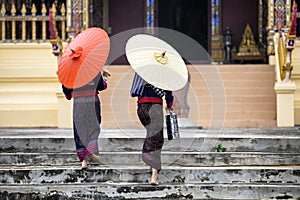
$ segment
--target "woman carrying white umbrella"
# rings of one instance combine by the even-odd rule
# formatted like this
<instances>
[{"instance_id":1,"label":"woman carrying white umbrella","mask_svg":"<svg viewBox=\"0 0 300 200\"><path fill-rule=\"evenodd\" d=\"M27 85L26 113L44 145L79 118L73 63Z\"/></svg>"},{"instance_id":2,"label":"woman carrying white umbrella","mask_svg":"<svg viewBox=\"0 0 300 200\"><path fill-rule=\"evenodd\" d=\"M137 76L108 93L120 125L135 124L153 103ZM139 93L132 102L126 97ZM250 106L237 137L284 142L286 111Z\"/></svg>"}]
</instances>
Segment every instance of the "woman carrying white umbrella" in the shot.
<instances>
[{"instance_id":1,"label":"woman carrying white umbrella","mask_svg":"<svg viewBox=\"0 0 300 200\"><path fill-rule=\"evenodd\" d=\"M129 39L126 45L126 55L129 62L135 73L131 90L131 97L138 97L137 113L140 121L146 129L147 135L144 141L142 153L142 158L144 162L152 168L152 172L150 184L154 185L158 184L157 180L158 174L161 169L161 152L164 142L163 129L164 125L163 104L163 96L165 98L167 109L172 110L173 98L172 91L178 90L185 86L187 82L188 75L185 63L175 49L165 42L153 36L143 34L139 34Z\"/></svg>"},{"instance_id":2,"label":"woman carrying white umbrella","mask_svg":"<svg viewBox=\"0 0 300 200\"><path fill-rule=\"evenodd\" d=\"M163 124L163 102L162 97L165 96L166 103L168 109L171 109L173 104L173 96L171 91L167 91L156 88L152 85L146 82L136 73L135 76L132 87L131 94L132 97L138 97L138 104L137 113L140 121L147 130L147 135L144 141L142 152L142 158L145 163L150 166L152 170L152 174L150 183L153 185L158 185L157 179L158 173L161 168L161 150L163 146L164 141L163 130L164 125Z\"/></svg>"}]
</instances>

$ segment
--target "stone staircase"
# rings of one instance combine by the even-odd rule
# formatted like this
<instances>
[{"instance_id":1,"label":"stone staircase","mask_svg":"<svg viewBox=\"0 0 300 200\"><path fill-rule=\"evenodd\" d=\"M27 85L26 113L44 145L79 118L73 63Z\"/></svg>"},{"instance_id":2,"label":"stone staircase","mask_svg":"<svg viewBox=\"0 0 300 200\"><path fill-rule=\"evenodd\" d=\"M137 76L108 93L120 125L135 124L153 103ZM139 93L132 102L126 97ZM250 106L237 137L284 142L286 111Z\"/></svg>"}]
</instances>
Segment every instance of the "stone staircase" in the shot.
<instances>
[{"instance_id":1,"label":"stone staircase","mask_svg":"<svg viewBox=\"0 0 300 200\"><path fill-rule=\"evenodd\" d=\"M74 143L71 129L44 128L40 129L0 129L0 200L20 200L42 200L113 199L234 199L238 200L247 199L300 199L300 128L294 128L268 128L262 129L256 128L196 129L180 129L181 136L179 140L170 141L166 139L162 154L163 167L159 176L159 186L149 186L150 171L148 167L143 165L141 157L141 149L145 133L144 129L103 129L99 140L101 163L90 162L88 170L83 171L79 169L80 163L77 159L74 149ZM214 152L216 145L227 149L223 152Z\"/></svg>"}]
</instances>

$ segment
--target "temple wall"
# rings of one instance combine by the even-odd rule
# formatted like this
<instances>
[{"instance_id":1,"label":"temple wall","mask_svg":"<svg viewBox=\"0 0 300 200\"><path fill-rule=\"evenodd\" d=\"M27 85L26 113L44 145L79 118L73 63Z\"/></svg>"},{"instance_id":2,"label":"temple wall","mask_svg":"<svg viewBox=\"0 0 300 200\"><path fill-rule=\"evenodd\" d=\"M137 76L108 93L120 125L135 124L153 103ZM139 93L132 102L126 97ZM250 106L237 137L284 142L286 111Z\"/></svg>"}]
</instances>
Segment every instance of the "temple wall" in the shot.
<instances>
[{"instance_id":1,"label":"temple wall","mask_svg":"<svg viewBox=\"0 0 300 200\"><path fill-rule=\"evenodd\" d=\"M12 44L1 44L0 47L0 127L57 127L57 100L56 93L60 88L56 74L57 66L57 59L53 55L51 45L46 43L34 44L16 44L10 43Z\"/></svg>"},{"instance_id":2,"label":"temple wall","mask_svg":"<svg viewBox=\"0 0 300 200\"><path fill-rule=\"evenodd\" d=\"M258 20L258 0L245 1L237 0L222 0L222 7L223 17L222 15L223 20L222 23L224 32L226 30L226 26L229 26L232 33L232 40L233 46L234 46L238 49L240 44L242 40L242 36L246 27L247 24L249 24L253 33L256 43L258 40L258 24L257 26Z\"/></svg>"},{"instance_id":3,"label":"temple wall","mask_svg":"<svg viewBox=\"0 0 300 200\"><path fill-rule=\"evenodd\" d=\"M181 104L182 110L176 108L178 113L189 110L188 117L193 124L208 127L217 121L223 121L225 127L253 127L274 126L275 108L275 94L273 89L274 83L274 67L267 65L217 65L213 68L209 66L188 66L191 77L191 83L187 95L187 102ZM56 76L57 64L57 59L52 53L51 44L0 44L0 127L48 127L71 128L72 124L72 101L67 101L61 93L61 86ZM127 65L113 65L108 69L113 73L108 82L108 90L101 92L100 96L103 119L102 128L131 128L140 127L136 112L136 98L131 98L129 92L133 75L132 69ZM258 99L262 101L263 105L250 105ZM265 82L263 89L261 81L256 81L256 77ZM219 84L217 88L213 88L215 83ZM216 91L222 92L220 97ZM298 103L299 95L296 103Z\"/></svg>"}]
</instances>

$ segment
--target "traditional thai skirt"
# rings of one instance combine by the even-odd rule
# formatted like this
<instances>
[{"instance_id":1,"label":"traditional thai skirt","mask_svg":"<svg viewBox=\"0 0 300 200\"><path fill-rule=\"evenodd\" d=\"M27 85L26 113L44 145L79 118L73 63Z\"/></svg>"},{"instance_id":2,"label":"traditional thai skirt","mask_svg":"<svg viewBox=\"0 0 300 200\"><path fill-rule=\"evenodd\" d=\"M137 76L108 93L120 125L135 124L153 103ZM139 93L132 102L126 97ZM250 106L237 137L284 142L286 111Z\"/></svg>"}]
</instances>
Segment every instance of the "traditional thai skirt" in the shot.
<instances>
[{"instance_id":1,"label":"traditional thai skirt","mask_svg":"<svg viewBox=\"0 0 300 200\"><path fill-rule=\"evenodd\" d=\"M76 147L77 155L80 160L81 161L91 154L99 154L98 145L98 139L100 132L101 114L100 106L100 102L98 96L78 97L74 98L73 105L73 120L74 138Z\"/></svg>"},{"instance_id":2,"label":"traditional thai skirt","mask_svg":"<svg viewBox=\"0 0 300 200\"><path fill-rule=\"evenodd\" d=\"M143 125L146 129L147 133L147 135L144 141L142 153L142 158L145 163L150 166L158 170L162 169L161 168L161 150L164 142L163 131L163 125L164 121L163 114L163 108L161 104L143 103L139 103L138 106L137 113L140 120Z\"/></svg>"}]
</instances>

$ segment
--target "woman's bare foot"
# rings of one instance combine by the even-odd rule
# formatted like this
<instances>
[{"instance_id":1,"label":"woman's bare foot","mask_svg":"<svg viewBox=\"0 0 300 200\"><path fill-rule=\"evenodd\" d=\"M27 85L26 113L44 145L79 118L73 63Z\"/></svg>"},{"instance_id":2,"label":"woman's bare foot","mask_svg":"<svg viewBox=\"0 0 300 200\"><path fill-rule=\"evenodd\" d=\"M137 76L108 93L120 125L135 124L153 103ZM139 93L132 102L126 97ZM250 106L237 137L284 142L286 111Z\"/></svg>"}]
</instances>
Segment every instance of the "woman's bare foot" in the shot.
<instances>
[{"instance_id":1,"label":"woman's bare foot","mask_svg":"<svg viewBox=\"0 0 300 200\"><path fill-rule=\"evenodd\" d=\"M95 154L91 154L89 157L94 161L100 161L100 157Z\"/></svg>"},{"instance_id":2,"label":"woman's bare foot","mask_svg":"<svg viewBox=\"0 0 300 200\"><path fill-rule=\"evenodd\" d=\"M157 179L158 175L158 170L153 168L152 169L152 173L151 180L150 184L153 185L158 185Z\"/></svg>"},{"instance_id":3,"label":"woman's bare foot","mask_svg":"<svg viewBox=\"0 0 300 200\"><path fill-rule=\"evenodd\" d=\"M81 170L82 168L82 170L86 170L88 167L87 161L84 159L82 162Z\"/></svg>"}]
</instances>

